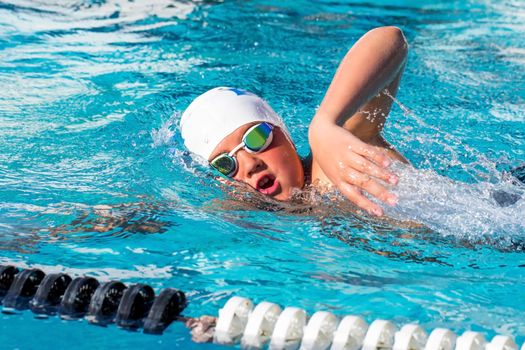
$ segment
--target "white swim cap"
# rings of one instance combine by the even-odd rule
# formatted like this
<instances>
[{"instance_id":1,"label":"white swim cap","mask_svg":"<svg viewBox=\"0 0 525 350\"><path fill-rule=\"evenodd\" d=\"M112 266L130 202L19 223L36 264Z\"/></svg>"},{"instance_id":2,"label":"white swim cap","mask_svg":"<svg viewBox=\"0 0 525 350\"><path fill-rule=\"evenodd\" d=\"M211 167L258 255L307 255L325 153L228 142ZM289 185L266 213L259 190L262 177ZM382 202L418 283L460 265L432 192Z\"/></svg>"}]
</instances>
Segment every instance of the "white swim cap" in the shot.
<instances>
[{"instance_id":1,"label":"white swim cap","mask_svg":"<svg viewBox=\"0 0 525 350\"><path fill-rule=\"evenodd\" d=\"M195 99L187 108L182 115L181 122L181 135L187 148L192 152L208 160L216 146L227 136L243 125L255 122L268 122L279 127L291 142L291 138L282 120L263 99L245 90L226 87L217 87L206 92Z\"/></svg>"}]
</instances>

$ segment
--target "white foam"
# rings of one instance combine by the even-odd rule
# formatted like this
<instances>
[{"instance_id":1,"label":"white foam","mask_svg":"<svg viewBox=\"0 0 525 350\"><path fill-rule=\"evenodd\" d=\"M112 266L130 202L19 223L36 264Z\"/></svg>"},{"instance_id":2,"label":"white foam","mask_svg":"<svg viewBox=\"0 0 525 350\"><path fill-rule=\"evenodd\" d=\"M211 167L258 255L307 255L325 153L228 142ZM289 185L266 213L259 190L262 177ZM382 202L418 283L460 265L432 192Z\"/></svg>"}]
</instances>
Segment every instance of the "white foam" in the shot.
<instances>
[{"instance_id":1,"label":"white foam","mask_svg":"<svg viewBox=\"0 0 525 350\"><path fill-rule=\"evenodd\" d=\"M491 108L490 113L496 118L500 120L506 121L517 122L525 122L525 114L522 112L525 108L524 103L520 104L516 103L506 103L502 104L498 103L493 103L493 107Z\"/></svg>"},{"instance_id":2,"label":"white foam","mask_svg":"<svg viewBox=\"0 0 525 350\"><path fill-rule=\"evenodd\" d=\"M123 113L109 113L108 115L95 117L91 120L88 120L81 123L70 124L63 126L68 130L76 132L82 132L90 129L94 129L111 124L111 123L116 122L122 121L126 115Z\"/></svg>"},{"instance_id":3,"label":"white foam","mask_svg":"<svg viewBox=\"0 0 525 350\"><path fill-rule=\"evenodd\" d=\"M509 243L511 239L517 237L524 238L525 224L523 217L525 210L525 186L503 181L497 183L481 182L471 184L452 180L438 174L432 170L418 170L406 165L396 164L393 170L399 175L400 180L397 186L390 188L398 197L399 201L398 206L385 208L386 215L399 220L410 220L418 222L444 235L452 235L477 241L487 238L497 238L500 243ZM493 198L495 191L504 191L509 194L522 197L515 203L504 208Z\"/></svg>"},{"instance_id":4,"label":"white foam","mask_svg":"<svg viewBox=\"0 0 525 350\"><path fill-rule=\"evenodd\" d=\"M115 255L119 255L120 253L110 248L92 248L84 247L68 246L71 250L80 253L84 254L103 255L108 254Z\"/></svg>"}]
</instances>

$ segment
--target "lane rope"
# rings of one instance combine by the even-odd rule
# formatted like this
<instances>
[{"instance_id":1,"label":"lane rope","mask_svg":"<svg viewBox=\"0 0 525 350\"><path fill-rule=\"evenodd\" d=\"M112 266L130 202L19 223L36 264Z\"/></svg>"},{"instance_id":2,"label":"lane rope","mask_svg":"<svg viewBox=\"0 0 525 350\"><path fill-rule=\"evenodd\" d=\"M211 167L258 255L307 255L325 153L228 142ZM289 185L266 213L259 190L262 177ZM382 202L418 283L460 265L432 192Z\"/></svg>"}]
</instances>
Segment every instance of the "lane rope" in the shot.
<instances>
[{"instance_id":1,"label":"lane rope","mask_svg":"<svg viewBox=\"0 0 525 350\"><path fill-rule=\"evenodd\" d=\"M416 324L406 324L399 329L391 321L376 319L369 325L360 316L350 315L339 318L327 311L317 311L310 318L303 309L295 307L282 308L277 304L265 301L255 305L250 299L234 296L219 310L212 339L215 343L225 345L239 345L245 349L267 349L337 350L519 350L511 336L497 335L489 342L480 332L467 331L458 336L446 328L435 328L428 336L423 328ZM171 288L164 289L156 296L153 288L145 284L127 285L118 281L100 283L93 277L84 276L73 278L63 273L47 274L36 268L22 270L10 265L0 266L0 302L3 306L2 312L8 314L29 309L39 317L58 316L66 320L85 319L92 324L103 325L114 323L121 328L135 331L143 327L144 333L161 334L174 320L197 321L202 318L191 319L179 316L188 303L182 291ZM525 350L525 342L520 349Z\"/></svg>"}]
</instances>

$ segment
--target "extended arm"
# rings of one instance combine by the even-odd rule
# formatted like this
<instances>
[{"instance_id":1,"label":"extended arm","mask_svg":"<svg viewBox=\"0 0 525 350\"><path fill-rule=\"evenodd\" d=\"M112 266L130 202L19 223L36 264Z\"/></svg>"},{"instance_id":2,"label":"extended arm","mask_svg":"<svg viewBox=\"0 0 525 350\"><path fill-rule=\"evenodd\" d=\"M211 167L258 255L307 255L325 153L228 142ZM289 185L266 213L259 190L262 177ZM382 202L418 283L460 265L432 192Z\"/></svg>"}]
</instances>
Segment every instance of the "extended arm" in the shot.
<instances>
[{"instance_id":1,"label":"extended arm","mask_svg":"<svg viewBox=\"0 0 525 350\"><path fill-rule=\"evenodd\" d=\"M395 27L381 27L373 30L364 35L348 52L342 61L309 128L309 139L313 154L312 174L319 174L318 178L327 178L332 184L336 185L347 198L360 207L377 215L382 215L382 209L363 195L361 191L365 191L385 202L394 205L397 200L377 179L396 184L398 178L387 169L391 162L388 153L378 136L391 103L379 93L386 88L395 94L407 55L407 43L401 31ZM377 109L379 118L372 120L365 113L358 111L364 106L368 109ZM390 157L399 158L393 151Z\"/></svg>"}]
</instances>

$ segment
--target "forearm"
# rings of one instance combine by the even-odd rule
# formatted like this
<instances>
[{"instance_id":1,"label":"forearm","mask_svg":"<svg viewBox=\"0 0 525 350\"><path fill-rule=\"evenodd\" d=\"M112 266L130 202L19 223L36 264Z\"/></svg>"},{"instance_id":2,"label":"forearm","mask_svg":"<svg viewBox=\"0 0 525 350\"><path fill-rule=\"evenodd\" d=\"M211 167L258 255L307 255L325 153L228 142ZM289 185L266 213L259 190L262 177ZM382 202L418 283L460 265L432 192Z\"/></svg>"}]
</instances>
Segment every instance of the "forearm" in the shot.
<instances>
[{"instance_id":1,"label":"forearm","mask_svg":"<svg viewBox=\"0 0 525 350\"><path fill-rule=\"evenodd\" d=\"M398 76L404 65L407 53L407 44L402 32L397 27L381 27L370 31L360 38L348 52L342 61L320 106L312 122L314 124L320 121L333 123L341 126L365 104L369 101L394 80Z\"/></svg>"}]
</instances>

